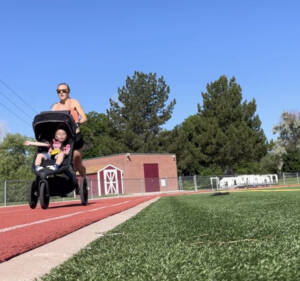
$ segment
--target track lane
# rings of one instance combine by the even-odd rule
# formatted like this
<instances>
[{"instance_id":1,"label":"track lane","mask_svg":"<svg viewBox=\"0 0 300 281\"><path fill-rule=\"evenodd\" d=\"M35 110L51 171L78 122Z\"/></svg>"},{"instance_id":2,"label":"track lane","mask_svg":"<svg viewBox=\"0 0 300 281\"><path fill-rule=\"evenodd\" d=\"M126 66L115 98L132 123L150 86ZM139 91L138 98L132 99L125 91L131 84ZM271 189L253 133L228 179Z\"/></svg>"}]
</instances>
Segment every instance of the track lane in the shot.
<instances>
[{"instance_id":1,"label":"track lane","mask_svg":"<svg viewBox=\"0 0 300 281\"><path fill-rule=\"evenodd\" d=\"M0 219L1 217L0 225L0 229L13 226L17 223L22 224L33 222L39 220L57 217L57 216L71 214L78 211L84 210L86 211L90 209L94 208L94 205L99 205L98 200L90 200L89 204L82 209L83 207L78 199L77 201L62 202L58 202L50 203L49 209L45 210L41 209L39 204L36 209L29 209L28 205L24 206L9 207L10 210L6 210L5 208L0 209ZM102 206L110 205L116 203L119 198L114 198L110 199L100 200Z\"/></svg>"},{"instance_id":2,"label":"track lane","mask_svg":"<svg viewBox=\"0 0 300 281\"><path fill-rule=\"evenodd\" d=\"M39 207L33 210L26 206L9 207L9 210L2 208L0 211L0 263L15 256L52 241L85 226L97 221L135 206L141 203L158 196L156 195L151 196L128 197L97 200L91 200L87 206L83 206L77 201L59 203L51 203L49 209L44 210Z\"/></svg>"}]
</instances>

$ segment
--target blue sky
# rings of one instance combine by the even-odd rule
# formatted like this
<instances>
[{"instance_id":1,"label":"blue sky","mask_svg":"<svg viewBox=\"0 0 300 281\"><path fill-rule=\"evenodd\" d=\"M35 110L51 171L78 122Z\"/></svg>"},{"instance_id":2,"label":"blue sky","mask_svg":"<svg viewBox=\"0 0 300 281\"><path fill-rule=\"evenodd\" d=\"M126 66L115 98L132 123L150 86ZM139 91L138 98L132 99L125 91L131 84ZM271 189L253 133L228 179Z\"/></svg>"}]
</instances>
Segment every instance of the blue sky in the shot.
<instances>
[{"instance_id":1,"label":"blue sky","mask_svg":"<svg viewBox=\"0 0 300 281\"><path fill-rule=\"evenodd\" d=\"M201 92L205 91L206 84L216 80L222 75L229 77L235 76L243 91L243 98L249 101L254 98L257 103L257 112L262 122L262 126L268 139L272 138L272 127L278 122L282 111L299 111L298 98L300 91L299 73L300 61L300 1L239 0L183 1L155 0L151 1L123 0L100 1L58 0L0 1L0 26L1 30L0 59L0 129L5 125L7 132L33 136L31 123L35 114L40 111L49 110L52 104L57 101L56 88L57 83L65 81L69 83L72 91L71 97L79 100L86 112L93 111L104 113L109 106L109 98L117 99L117 88L123 86L127 76L132 76L135 71L154 72L163 77L171 89L170 100L175 98L177 102L171 119L166 123L165 128L171 129L192 114L196 113L198 103L202 103ZM13 89L13 93L7 86Z\"/></svg>"}]
</instances>

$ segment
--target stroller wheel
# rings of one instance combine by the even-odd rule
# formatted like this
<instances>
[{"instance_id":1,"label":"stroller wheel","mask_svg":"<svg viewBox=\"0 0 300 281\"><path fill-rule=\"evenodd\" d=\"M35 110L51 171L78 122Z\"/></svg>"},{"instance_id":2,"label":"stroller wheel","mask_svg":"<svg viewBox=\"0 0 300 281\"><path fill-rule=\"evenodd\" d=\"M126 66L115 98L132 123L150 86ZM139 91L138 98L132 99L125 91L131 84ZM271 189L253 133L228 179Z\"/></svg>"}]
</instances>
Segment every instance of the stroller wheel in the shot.
<instances>
[{"instance_id":1,"label":"stroller wheel","mask_svg":"<svg viewBox=\"0 0 300 281\"><path fill-rule=\"evenodd\" d=\"M31 209L35 209L37 205L38 199L38 190L36 181L33 181L30 186L28 190L28 202Z\"/></svg>"},{"instance_id":2,"label":"stroller wheel","mask_svg":"<svg viewBox=\"0 0 300 281\"><path fill-rule=\"evenodd\" d=\"M49 205L50 197L49 193L48 184L46 181L41 181L40 184L39 188L40 190L40 204L42 209L47 209Z\"/></svg>"},{"instance_id":3,"label":"stroller wheel","mask_svg":"<svg viewBox=\"0 0 300 281\"><path fill-rule=\"evenodd\" d=\"M87 182L86 178L84 178L80 186L80 197L82 205L87 205L88 201L88 195Z\"/></svg>"}]
</instances>

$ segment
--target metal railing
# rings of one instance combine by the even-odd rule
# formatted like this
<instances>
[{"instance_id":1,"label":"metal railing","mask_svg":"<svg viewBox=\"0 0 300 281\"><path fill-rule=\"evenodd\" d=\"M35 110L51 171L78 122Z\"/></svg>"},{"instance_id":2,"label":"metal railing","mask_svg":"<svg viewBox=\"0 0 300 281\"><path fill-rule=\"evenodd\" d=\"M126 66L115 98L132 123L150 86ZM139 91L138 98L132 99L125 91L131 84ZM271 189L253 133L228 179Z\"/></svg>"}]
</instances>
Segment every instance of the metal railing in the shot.
<instances>
[{"instance_id":1,"label":"metal railing","mask_svg":"<svg viewBox=\"0 0 300 281\"><path fill-rule=\"evenodd\" d=\"M292 173L283 173L279 180L279 184L287 185L300 184L300 174L299 172L296 172Z\"/></svg>"}]
</instances>

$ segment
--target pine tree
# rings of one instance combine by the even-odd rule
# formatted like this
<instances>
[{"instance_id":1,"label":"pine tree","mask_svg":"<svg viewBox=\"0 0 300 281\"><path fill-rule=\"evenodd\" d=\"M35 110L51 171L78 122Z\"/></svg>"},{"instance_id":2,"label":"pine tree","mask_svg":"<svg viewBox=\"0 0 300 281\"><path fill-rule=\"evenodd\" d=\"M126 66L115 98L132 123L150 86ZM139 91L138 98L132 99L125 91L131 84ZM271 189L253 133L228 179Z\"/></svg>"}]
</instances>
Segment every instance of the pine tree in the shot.
<instances>
[{"instance_id":1,"label":"pine tree","mask_svg":"<svg viewBox=\"0 0 300 281\"><path fill-rule=\"evenodd\" d=\"M127 77L125 85L121 88L118 89L118 101L110 100L110 109L107 111L110 122L118 134L120 140L124 145L127 152L156 152L159 148L159 143L158 134L162 129L162 125L171 118L171 115L176 102L174 98L167 106L170 90L163 77L157 78L155 73L146 74L141 72L135 72L132 77Z\"/></svg>"},{"instance_id":2,"label":"pine tree","mask_svg":"<svg viewBox=\"0 0 300 281\"><path fill-rule=\"evenodd\" d=\"M226 76L221 76L218 80L207 85L205 93L202 93L203 101L203 106L198 105L198 113L202 120L200 124L199 132L202 137L201 144L204 154L208 159L207 163L218 164L226 173L233 174L233 165L249 161L258 161L267 153L267 141L263 131L260 127L261 122L257 114L255 116L256 108L256 103L254 99L249 102L246 101L242 102L242 91L240 85L237 84L234 76L229 82Z\"/></svg>"},{"instance_id":3,"label":"pine tree","mask_svg":"<svg viewBox=\"0 0 300 281\"><path fill-rule=\"evenodd\" d=\"M202 93L203 102L201 107L198 103L198 113L187 118L181 125L176 128L178 137L173 140L177 156L178 166L179 170L185 175L198 174L219 174L223 173L234 174L234 168L245 170L257 169L259 160L266 154L268 146L266 138L262 129L260 128L261 124L259 117L255 114L256 110L256 104L254 99L250 102L242 101L242 94L241 87L236 83L235 78L231 78L229 82L226 76L221 76L218 80L207 85L206 92Z\"/></svg>"}]
</instances>

